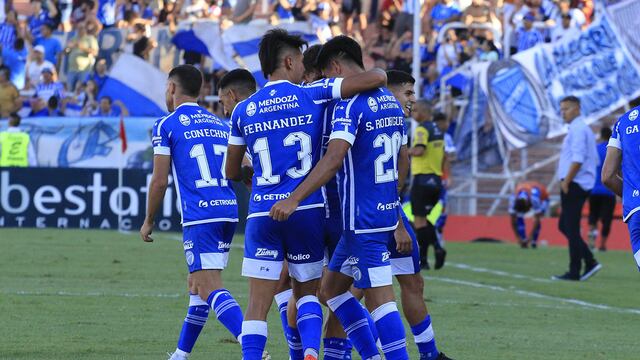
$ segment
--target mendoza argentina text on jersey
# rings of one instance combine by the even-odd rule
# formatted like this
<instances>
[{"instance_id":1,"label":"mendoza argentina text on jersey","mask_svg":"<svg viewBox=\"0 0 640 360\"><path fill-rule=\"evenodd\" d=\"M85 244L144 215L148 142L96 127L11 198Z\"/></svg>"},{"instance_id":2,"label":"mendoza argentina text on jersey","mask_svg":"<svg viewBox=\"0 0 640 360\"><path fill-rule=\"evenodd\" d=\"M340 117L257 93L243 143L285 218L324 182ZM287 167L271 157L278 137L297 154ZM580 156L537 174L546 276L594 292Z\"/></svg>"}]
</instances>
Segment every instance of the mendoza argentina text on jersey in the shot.
<instances>
[{"instance_id":1,"label":"mendoza argentina text on jersey","mask_svg":"<svg viewBox=\"0 0 640 360\"><path fill-rule=\"evenodd\" d=\"M338 189L342 205L343 224L346 230L359 234L395 230L398 220L399 196L397 190L398 171L397 166L400 148L407 143L404 127L404 114L400 105L392 94L385 88L378 89L361 93L348 100L344 100L336 104L333 109L332 132L329 139L341 139L350 143L351 147L343 163L343 169L337 173Z\"/></svg>"},{"instance_id":2,"label":"mendoza argentina text on jersey","mask_svg":"<svg viewBox=\"0 0 640 360\"><path fill-rule=\"evenodd\" d=\"M623 206L623 221L627 222L632 215L640 210L640 110L640 106L633 109L620 117L613 129L613 133L609 141L608 146L620 149L622 153L622 164L621 164L623 183L623 194L622 198Z\"/></svg>"},{"instance_id":3,"label":"mendoza argentina text on jersey","mask_svg":"<svg viewBox=\"0 0 640 360\"><path fill-rule=\"evenodd\" d=\"M236 106L231 117L231 134L228 144L237 145L246 145L252 159L254 174L252 181L252 191L249 207L249 218L259 216L267 216L274 202L288 198L319 160L322 140L322 117L324 109L330 100L340 98L342 78L321 80L307 85L298 85L284 80L269 82L260 90ZM325 206L322 194L320 189L301 202L298 210Z\"/></svg>"},{"instance_id":4,"label":"mendoza argentina text on jersey","mask_svg":"<svg viewBox=\"0 0 640 360\"><path fill-rule=\"evenodd\" d=\"M182 221L183 226L222 221L231 222L238 222L237 201L230 183L224 177L224 170L226 159L229 125L195 103L184 103L177 107L175 111L158 121L154 125L152 141L155 155L171 155L172 170L181 209Z\"/></svg>"}]
</instances>

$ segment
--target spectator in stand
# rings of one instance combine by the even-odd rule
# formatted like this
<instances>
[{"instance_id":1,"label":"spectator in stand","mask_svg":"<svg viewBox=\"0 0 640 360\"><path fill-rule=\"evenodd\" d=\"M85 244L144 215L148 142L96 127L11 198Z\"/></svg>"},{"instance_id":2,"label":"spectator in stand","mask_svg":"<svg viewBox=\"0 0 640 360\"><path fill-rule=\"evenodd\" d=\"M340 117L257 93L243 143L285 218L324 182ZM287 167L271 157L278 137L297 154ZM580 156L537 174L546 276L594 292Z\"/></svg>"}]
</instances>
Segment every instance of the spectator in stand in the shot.
<instances>
[{"instance_id":1,"label":"spectator in stand","mask_svg":"<svg viewBox=\"0 0 640 360\"><path fill-rule=\"evenodd\" d=\"M73 92L77 83L85 79L90 70L94 60L98 53L98 46L97 37L87 32L87 24L82 23L77 25L77 32L75 36L68 41L66 51L68 54L67 84L69 91Z\"/></svg>"},{"instance_id":2,"label":"spectator in stand","mask_svg":"<svg viewBox=\"0 0 640 360\"><path fill-rule=\"evenodd\" d=\"M33 107L29 117L59 117L64 116L64 112L59 109L60 101L57 96L53 96L48 99L46 107L42 107L38 112Z\"/></svg>"},{"instance_id":3,"label":"spectator in stand","mask_svg":"<svg viewBox=\"0 0 640 360\"><path fill-rule=\"evenodd\" d=\"M55 75L55 65L52 63L44 59L45 48L41 45L38 45L33 48L31 55L31 60L27 66L27 70L26 74L27 84L26 86L29 88L36 88L41 81L41 75L44 69L50 69Z\"/></svg>"},{"instance_id":4,"label":"spectator in stand","mask_svg":"<svg viewBox=\"0 0 640 360\"><path fill-rule=\"evenodd\" d=\"M12 10L6 13L6 20L0 24L0 46L3 48L9 48L14 46L17 35L17 25L18 25L16 12Z\"/></svg>"},{"instance_id":5,"label":"spectator in stand","mask_svg":"<svg viewBox=\"0 0 640 360\"><path fill-rule=\"evenodd\" d=\"M34 44L42 46L44 49L44 58L51 63L59 66L61 64L62 46L59 40L53 37L52 36L52 28L50 24L45 23L41 27L41 37L35 40Z\"/></svg>"},{"instance_id":6,"label":"spectator in stand","mask_svg":"<svg viewBox=\"0 0 640 360\"><path fill-rule=\"evenodd\" d=\"M246 23L251 22L254 9L253 10L255 0L237 0L236 4L233 8L233 14L231 20L234 23L238 24L242 23Z\"/></svg>"},{"instance_id":7,"label":"spectator in stand","mask_svg":"<svg viewBox=\"0 0 640 360\"><path fill-rule=\"evenodd\" d=\"M431 28L438 31L447 23L456 21L460 20L462 13L457 3L452 0L440 0L433 8L431 12Z\"/></svg>"},{"instance_id":8,"label":"spectator in stand","mask_svg":"<svg viewBox=\"0 0 640 360\"><path fill-rule=\"evenodd\" d=\"M7 67L10 71L10 79L17 89L21 89L25 88L26 72L26 65L28 57L28 53L25 44L24 39L20 38L16 38L12 47L2 47L2 59L3 65Z\"/></svg>"},{"instance_id":9,"label":"spectator in stand","mask_svg":"<svg viewBox=\"0 0 640 360\"><path fill-rule=\"evenodd\" d=\"M34 97L43 101L43 104L46 104L51 97L55 96L59 98L64 98L64 86L61 82L54 81L54 74L53 69L46 67L42 71L42 81L36 87Z\"/></svg>"},{"instance_id":10,"label":"spectator in stand","mask_svg":"<svg viewBox=\"0 0 640 360\"><path fill-rule=\"evenodd\" d=\"M19 92L15 85L10 81L10 71L6 68L0 70L0 117L4 118L8 117L10 113L18 111L22 105Z\"/></svg>"},{"instance_id":11,"label":"spectator in stand","mask_svg":"<svg viewBox=\"0 0 640 360\"><path fill-rule=\"evenodd\" d=\"M586 23L586 19L583 12L578 9L572 8L571 9L569 0L560 0L557 4L558 8L557 17L555 20L555 27L559 26L563 19L563 16L570 15L571 22L571 26L581 30Z\"/></svg>"},{"instance_id":12,"label":"spectator in stand","mask_svg":"<svg viewBox=\"0 0 640 360\"><path fill-rule=\"evenodd\" d=\"M597 145L597 151L599 156L596 171L596 182L594 187L589 196L589 225L590 229L589 236L589 245L592 250L596 247L596 242L598 235L598 220L603 224L600 232L601 239L599 251L606 251L606 244L610 231L616 203L616 195L610 190L604 186L601 180L601 176L603 164L606 157L608 143L612 133L611 127L603 126L600 130L600 141Z\"/></svg>"},{"instance_id":13,"label":"spectator in stand","mask_svg":"<svg viewBox=\"0 0 640 360\"><path fill-rule=\"evenodd\" d=\"M497 48L492 40L486 39L482 39L480 42L480 52L478 58L481 61L497 61L499 58L499 53Z\"/></svg>"},{"instance_id":14,"label":"spectator in stand","mask_svg":"<svg viewBox=\"0 0 640 360\"><path fill-rule=\"evenodd\" d=\"M58 0L58 7L60 14L60 21L62 28L63 32L70 32L72 29L71 18L73 10L73 0Z\"/></svg>"},{"instance_id":15,"label":"spectator in stand","mask_svg":"<svg viewBox=\"0 0 640 360\"><path fill-rule=\"evenodd\" d=\"M85 22L88 18L92 16L95 10L95 2L92 0L85 0L80 2L79 6L74 9L72 13L71 20L72 24L75 25L79 23Z\"/></svg>"},{"instance_id":16,"label":"spectator in stand","mask_svg":"<svg viewBox=\"0 0 640 360\"><path fill-rule=\"evenodd\" d=\"M466 25L477 24L483 24L490 23L492 19L493 14L490 7L487 4L485 0L472 0L471 5L466 8L463 13L463 20Z\"/></svg>"},{"instance_id":17,"label":"spectator in stand","mask_svg":"<svg viewBox=\"0 0 640 360\"><path fill-rule=\"evenodd\" d=\"M535 16L533 13L529 13L523 17L523 27L519 28L516 33L517 47L517 52L521 52L533 47L539 44L544 42L544 35L537 29L532 26L535 20Z\"/></svg>"},{"instance_id":18,"label":"spectator in stand","mask_svg":"<svg viewBox=\"0 0 640 360\"><path fill-rule=\"evenodd\" d=\"M116 14L117 0L98 0L98 3L96 16L104 28L108 28L116 26Z\"/></svg>"},{"instance_id":19,"label":"spectator in stand","mask_svg":"<svg viewBox=\"0 0 640 360\"><path fill-rule=\"evenodd\" d=\"M137 40L133 44L133 54L145 60L149 60L149 54L157 45L155 41L147 36L148 32L146 26L140 23L138 23L134 26L137 37L138 36Z\"/></svg>"},{"instance_id":20,"label":"spectator in stand","mask_svg":"<svg viewBox=\"0 0 640 360\"><path fill-rule=\"evenodd\" d=\"M399 13L395 16L394 29L393 29L396 36L400 36L406 32L413 30L413 15L415 11L415 2L412 0L403 0L400 9ZM419 12L422 9L418 9Z\"/></svg>"},{"instance_id":21,"label":"spectator in stand","mask_svg":"<svg viewBox=\"0 0 640 360\"><path fill-rule=\"evenodd\" d=\"M66 105L65 110L81 116L88 114L88 112L84 112L84 109L90 108L94 109L97 108L97 98L98 92L96 84L94 80L87 80L85 84L81 84L75 88L76 90L73 96L67 97L65 104Z\"/></svg>"},{"instance_id":22,"label":"spectator in stand","mask_svg":"<svg viewBox=\"0 0 640 360\"><path fill-rule=\"evenodd\" d=\"M97 90L95 91L99 92L102 88L108 77L107 68L107 64L105 59L100 59L96 61L94 66L94 70L86 76L85 82L93 81L95 86Z\"/></svg>"},{"instance_id":23,"label":"spectator in stand","mask_svg":"<svg viewBox=\"0 0 640 360\"><path fill-rule=\"evenodd\" d=\"M426 75L425 80L423 85L424 87L423 94L422 98L428 101L432 101L438 99L440 95L440 79L436 64L432 64L428 66Z\"/></svg>"},{"instance_id":24,"label":"spectator in stand","mask_svg":"<svg viewBox=\"0 0 640 360\"><path fill-rule=\"evenodd\" d=\"M572 25L571 15L567 13L568 14L562 14L560 24L555 26L551 33L551 38L552 42L556 42L566 37L570 38L579 34L580 30L576 27Z\"/></svg>"},{"instance_id":25,"label":"spectator in stand","mask_svg":"<svg viewBox=\"0 0 640 360\"><path fill-rule=\"evenodd\" d=\"M578 9L583 13L585 18L585 22L584 26L588 26L592 22L593 18L594 8L594 0L571 0L571 8Z\"/></svg>"},{"instance_id":26,"label":"spectator in stand","mask_svg":"<svg viewBox=\"0 0 640 360\"><path fill-rule=\"evenodd\" d=\"M462 51L461 47L457 42L457 36L454 29L449 29L445 35L444 41L439 48L437 52L436 61L437 70L440 75L443 75L460 64L460 55Z\"/></svg>"},{"instance_id":27,"label":"spectator in stand","mask_svg":"<svg viewBox=\"0 0 640 360\"><path fill-rule=\"evenodd\" d=\"M84 114L90 114L90 116L111 117L117 117L121 115L125 117L129 116L128 110L124 104L119 100L113 101L110 96L103 96L100 100L98 106L95 108L91 105L85 109Z\"/></svg>"},{"instance_id":28,"label":"spectator in stand","mask_svg":"<svg viewBox=\"0 0 640 360\"><path fill-rule=\"evenodd\" d=\"M58 10L52 0L31 0L31 6L32 14L27 21L29 31L28 36L28 40L33 43L33 41L39 39L41 36L41 26L44 24L49 24L55 27L55 18L58 14Z\"/></svg>"}]
</instances>

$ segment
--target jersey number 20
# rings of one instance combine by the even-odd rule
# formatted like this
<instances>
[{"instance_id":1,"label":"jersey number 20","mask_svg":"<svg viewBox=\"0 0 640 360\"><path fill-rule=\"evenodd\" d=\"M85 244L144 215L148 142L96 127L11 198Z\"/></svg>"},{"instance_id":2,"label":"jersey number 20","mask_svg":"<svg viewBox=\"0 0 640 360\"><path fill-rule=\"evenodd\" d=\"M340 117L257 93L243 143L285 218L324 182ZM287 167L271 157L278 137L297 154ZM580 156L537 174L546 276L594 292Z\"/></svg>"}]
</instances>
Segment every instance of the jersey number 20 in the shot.
<instances>
[{"instance_id":1,"label":"jersey number 20","mask_svg":"<svg viewBox=\"0 0 640 360\"><path fill-rule=\"evenodd\" d=\"M301 164L300 168L294 167L288 169L286 173L289 177L296 179L304 176L308 174L312 167L312 144L311 137L307 134L303 132L293 132L283 139L283 146L293 146L299 143L300 149L297 154ZM261 167L261 175L255 179L258 186L279 184L281 176L273 174L273 170L269 146L266 136L256 140L253 146L253 151L258 154Z\"/></svg>"},{"instance_id":2,"label":"jersey number 20","mask_svg":"<svg viewBox=\"0 0 640 360\"><path fill-rule=\"evenodd\" d=\"M374 139L373 144L374 148L383 148L384 152L377 157L374 164L375 166L375 183L384 183L394 181L398 179L398 172L397 167L399 150L402 145L402 135L398 132L394 132L391 136L384 134L380 134ZM393 159L393 168L387 169L385 171L385 164L391 159Z\"/></svg>"}]
</instances>

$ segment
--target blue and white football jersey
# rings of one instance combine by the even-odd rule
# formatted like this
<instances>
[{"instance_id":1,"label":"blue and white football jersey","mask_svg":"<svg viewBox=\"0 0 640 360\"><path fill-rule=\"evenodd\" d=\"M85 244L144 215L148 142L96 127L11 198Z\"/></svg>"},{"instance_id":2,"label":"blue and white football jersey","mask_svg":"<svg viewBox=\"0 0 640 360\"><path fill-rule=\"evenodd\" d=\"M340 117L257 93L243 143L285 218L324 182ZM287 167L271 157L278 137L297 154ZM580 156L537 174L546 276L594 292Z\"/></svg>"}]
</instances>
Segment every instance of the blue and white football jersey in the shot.
<instances>
[{"instance_id":1,"label":"blue and white football jersey","mask_svg":"<svg viewBox=\"0 0 640 360\"><path fill-rule=\"evenodd\" d=\"M155 155L171 155L173 176L175 183L181 209L182 221L183 226L222 221L231 222L238 222L237 201L234 191L230 184L224 177L224 170L226 159L229 125L195 103L184 103L167 116L157 121L154 125L152 141Z\"/></svg>"},{"instance_id":2,"label":"blue and white football jersey","mask_svg":"<svg viewBox=\"0 0 640 360\"><path fill-rule=\"evenodd\" d=\"M398 208L400 204L397 188L398 173L397 166L399 151L402 145L406 145L407 141L404 129L404 114L400 105L390 91L385 88L381 88L358 94L350 99L341 101L334 106L331 139L343 139L352 145L343 163L343 169L337 173L338 189L342 203L343 222L345 229L356 234L395 230L398 220Z\"/></svg>"},{"instance_id":3,"label":"blue and white football jersey","mask_svg":"<svg viewBox=\"0 0 640 360\"><path fill-rule=\"evenodd\" d=\"M323 194L325 198L326 218L339 217L341 218L341 206L338 189L337 181L337 177L332 177L323 187ZM333 110L335 106L340 100L335 100L324 110L323 136L322 145L322 157L326 153L332 130L332 122Z\"/></svg>"},{"instance_id":4,"label":"blue and white football jersey","mask_svg":"<svg viewBox=\"0 0 640 360\"><path fill-rule=\"evenodd\" d=\"M299 85L286 81L277 81L269 82L260 90L236 106L231 117L231 134L228 144L237 145L246 145L252 159L254 174L252 181L252 193L249 205L249 218L259 216L267 216L273 204L280 200L286 199L305 178L318 161L320 157L322 142L322 125L324 109L330 100L340 98L342 78L321 80L307 85ZM320 189L312 194L301 203L298 210L320 207L324 207L324 200Z\"/></svg>"},{"instance_id":5,"label":"blue and white football jersey","mask_svg":"<svg viewBox=\"0 0 640 360\"><path fill-rule=\"evenodd\" d=\"M613 129L613 133L609 141L608 146L617 148L622 151L622 160L623 194L622 198L623 206L623 221L627 222L632 214L640 210L640 110L640 106L633 109L620 117Z\"/></svg>"}]
</instances>

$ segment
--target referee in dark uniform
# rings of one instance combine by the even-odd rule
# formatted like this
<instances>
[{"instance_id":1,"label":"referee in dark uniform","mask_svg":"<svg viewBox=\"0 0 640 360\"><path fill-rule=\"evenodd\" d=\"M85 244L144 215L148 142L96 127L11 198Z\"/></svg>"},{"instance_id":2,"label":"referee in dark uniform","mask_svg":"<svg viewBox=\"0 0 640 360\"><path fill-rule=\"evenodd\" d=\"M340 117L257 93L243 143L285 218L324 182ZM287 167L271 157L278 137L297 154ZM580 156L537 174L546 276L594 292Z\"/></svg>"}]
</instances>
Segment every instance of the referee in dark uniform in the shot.
<instances>
[{"instance_id":1,"label":"referee in dark uniform","mask_svg":"<svg viewBox=\"0 0 640 360\"><path fill-rule=\"evenodd\" d=\"M421 267L425 269L429 268L427 260L427 246L434 246L436 258L435 269L439 269L444 265L446 252L438 240L435 226L429 222L426 218L434 207L439 201L442 189L442 181L444 154L444 134L435 123L441 121L446 121L446 115L441 113L434 114L433 121L429 118L429 102L420 99L414 106L414 119L420 123L414 131L412 147L409 151L411 158L411 171L413 178L410 197L416 232L420 249L420 255Z\"/></svg>"}]
</instances>

